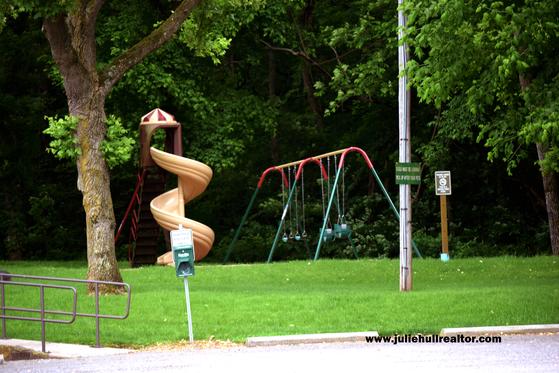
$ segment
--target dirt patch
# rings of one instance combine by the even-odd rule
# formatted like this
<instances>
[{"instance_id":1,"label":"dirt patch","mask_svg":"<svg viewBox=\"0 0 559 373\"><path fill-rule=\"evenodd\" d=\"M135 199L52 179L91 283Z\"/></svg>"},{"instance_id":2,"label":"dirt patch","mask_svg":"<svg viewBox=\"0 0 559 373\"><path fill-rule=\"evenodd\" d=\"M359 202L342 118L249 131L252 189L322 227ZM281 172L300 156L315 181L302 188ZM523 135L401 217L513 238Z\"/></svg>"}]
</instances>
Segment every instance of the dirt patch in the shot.
<instances>
[{"instance_id":1,"label":"dirt patch","mask_svg":"<svg viewBox=\"0 0 559 373\"><path fill-rule=\"evenodd\" d=\"M7 346L0 346L0 354L3 355L5 361L25 360L44 359L50 358L47 353L38 352L31 350L19 347Z\"/></svg>"},{"instance_id":2,"label":"dirt patch","mask_svg":"<svg viewBox=\"0 0 559 373\"><path fill-rule=\"evenodd\" d=\"M149 346L144 347L139 350L143 351L165 351L172 350L195 349L216 349L241 348L246 346L243 344L231 342L230 340L224 341L209 339L210 340L197 341L191 342L184 340L178 342L168 343L161 343Z\"/></svg>"}]
</instances>

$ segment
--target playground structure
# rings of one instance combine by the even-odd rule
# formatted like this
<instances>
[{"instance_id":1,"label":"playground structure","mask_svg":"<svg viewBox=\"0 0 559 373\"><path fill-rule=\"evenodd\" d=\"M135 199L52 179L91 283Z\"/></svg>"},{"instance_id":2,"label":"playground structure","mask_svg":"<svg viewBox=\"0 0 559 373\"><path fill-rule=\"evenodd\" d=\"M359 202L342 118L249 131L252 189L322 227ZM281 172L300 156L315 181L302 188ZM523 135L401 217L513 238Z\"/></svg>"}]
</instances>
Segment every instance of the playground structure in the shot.
<instances>
[{"instance_id":1,"label":"playground structure","mask_svg":"<svg viewBox=\"0 0 559 373\"><path fill-rule=\"evenodd\" d=\"M361 155L373 175L396 218L400 219L399 213L386 190L366 152L356 146L346 148L301 160L267 168L262 174L239 225L229 246L223 263L227 263L238 239L242 228L246 221L258 194L267 176L273 172L277 172L281 175L282 199L284 194L284 188L289 189L287 202L282 201L283 211L273 243L266 262L270 263L281 236L284 243L292 238L298 241L302 239L306 242L306 232L304 222L304 201L303 205L303 217L302 232L299 232L299 222L296 216L297 231L294 235L291 230L288 236L285 227L285 221L290 212L293 195L297 196L297 184L300 179L304 185L303 177L304 168L307 164L314 163L319 166L321 174L321 184L323 203L323 221L314 256L315 261L319 259L322 245L337 238L346 238L350 241L355 257L357 253L351 239L351 229L345 220L344 211L344 206L340 206L338 185L342 179L342 188L345 189L344 174L344 164L348 153L356 152ZM334 157L335 171L335 180L330 184L329 166L331 157ZM330 215L335 200L338 211L338 221L332 225ZM291 168L296 169L294 180L291 183ZM325 169L322 160L326 158L328 163L328 173ZM414 242L413 245L415 254L422 257ZM324 190L324 180L328 184L326 194ZM327 195L328 202L326 208L324 204L325 195ZM285 175L284 169L288 169L288 176ZM339 163L336 159L340 154ZM304 186L302 196L304 197Z\"/></svg>"},{"instance_id":2,"label":"playground structure","mask_svg":"<svg viewBox=\"0 0 559 373\"><path fill-rule=\"evenodd\" d=\"M161 226L165 231L165 241L169 242L168 231L179 229L179 225L192 229L196 260L200 260L206 256L211 249L215 238L213 230L205 225L185 217L185 204L204 192L213 175L211 168L200 162L182 157L182 141L181 124L175 121L174 117L160 109L155 109L142 117L140 124L140 166L134 193L115 236L115 243L123 231L126 221L130 216L129 253L129 261L133 267L145 264L155 264L158 259L158 244ZM151 138L157 129L165 130L165 152L151 147ZM177 175L177 188L165 192L167 172ZM169 251L161 261L167 262L173 261Z\"/></svg>"}]
</instances>

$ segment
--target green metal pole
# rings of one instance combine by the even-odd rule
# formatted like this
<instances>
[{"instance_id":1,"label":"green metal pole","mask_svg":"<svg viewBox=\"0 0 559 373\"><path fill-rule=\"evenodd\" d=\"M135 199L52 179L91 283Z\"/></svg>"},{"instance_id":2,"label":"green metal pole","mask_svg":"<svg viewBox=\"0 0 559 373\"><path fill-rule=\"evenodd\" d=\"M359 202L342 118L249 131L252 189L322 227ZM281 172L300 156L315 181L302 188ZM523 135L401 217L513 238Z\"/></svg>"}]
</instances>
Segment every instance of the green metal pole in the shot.
<instances>
[{"instance_id":1,"label":"green metal pole","mask_svg":"<svg viewBox=\"0 0 559 373\"><path fill-rule=\"evenodd\" d=\"M352 239L351 238L351 232L348 237L349 240L354 254L356 259L359 259L356 248Z\"/></svg>"},{"instance_id":2,"label":"green metal pole","mask_svg":"<svg viewBox=\"0 0 559 373\"><path fill-rule=\"evenodd\" d=\"M320 235L315 254L314 259L314 261L318 260L320 254L320 250L323 240L323 238L327 223L330 212L335 195L335 193L340 174L341 169L340 167L336 173L336 175L335 180L332 189L329 201L323 223Z\"/></svg>"},{"instance_id":3,"label":"green metal pole","mask_svg":"<svg viewBox=\"0 0 559 373\"><path fill-rule=\"evenodd\" d=\"M397 209L391 199L380 178L374 168L371 168L372 172L378 185L380 186L383 193L389 203L392 210L399 221L400 217L400 216Z\"/></svg>"},{"instance_id":4,"label":"green metal pole","mask_svg":"<svg viewBox=\"0 0 559 373\"><path fill-rule=\"evenodd\" d=\"M371 168L374 177L378 184L380 186L383 193L388 201L393 212L398 220L399 221L400 220L400 216L397 209L396 208L389 195L374 168ZM412 239L412 246L416 254L419 258L423 258L415 242Z\"/></svg>"},{"instance_id":5,"label":"green metal pole","mask_svg":"<svg viewBox=\"0 0 559 373\"><path fill-rule=\"evenodd\" d=\"M278 242L281 231L281 229L284 223L288 210L292 196L296 187L297 180L295 179L293 183L293 185L289 193L288 199L283 211L279 225L268 257L267 262L268 263L272 262L271 261Z\"/></svg>"},{"instance_id":6,"label":"green metal pole","mask_svg":"<svg viewBox=\"0 0 559 373\"><path fill-rule=\"evenodd\" d=\"M257 195L260 189L260 188L257 187L254 192L252 196L248 206L244 214L232 240L228 248L226 255L224 259L223 264L226 264L228 261L231 253L237 241L240 234L241 229L246 221L248 217L250 211L253 206L254 203Z\"/></svg>"},{"instance_id":7,"label":"green metal pole","mask_svg":"<svg viewBox=\"0 0 559 373\"><path fill-rule=\"evenodd\" d=\"M309 260L312 259L310 249L308 242L308 241L305 237L304 242L307 254L307 257Z\"/></svg>"}]
</instances>

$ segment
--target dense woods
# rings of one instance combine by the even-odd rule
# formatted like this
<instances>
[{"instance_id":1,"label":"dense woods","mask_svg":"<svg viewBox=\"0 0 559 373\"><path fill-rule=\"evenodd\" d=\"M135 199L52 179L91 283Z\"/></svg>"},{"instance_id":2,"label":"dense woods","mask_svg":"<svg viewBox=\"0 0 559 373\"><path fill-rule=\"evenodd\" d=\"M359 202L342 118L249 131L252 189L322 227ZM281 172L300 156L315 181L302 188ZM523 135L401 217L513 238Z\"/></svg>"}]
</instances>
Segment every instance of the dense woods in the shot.
<instances>
[{"instance_id":1,"label":"dense woods","mask_svg":"<svg viewBox=\"0 0 559 373\"><path fill-rule=\"evenodd\" d=\"M114 214L118 224L131 197L138 165L138 125L141 116L157 106L172 114L182 123L185 156L211 165L215 175L207 191L187 209L187 215L214 228L217 243L207 260L221 261L264 168L349 146L359 146L368 153L389 192L395 199L394 165L398 158L396 1L201 1L171 39L133 65L106 91L100 125L106 129L99 137L107 164ZM405 4L411 26L407 32L411 55L413 160L422 163L422 184L413 188L413 236L423 256L438 256L440 249L439 205L434 192L434 170L452 170L453 193L449 200L450 256L536 255L552 253L552 240L556 240L559 160L558 77L559 6L554 0L509 2L452 0L410 1ZM53 53L47 23L83 1L69 1L44 10L17 2L0 9L5 16L0 36L0 107L2 114L0 141L0 259L83 259L87 257L85 198L78 190L76 160L84 146L74 140L76 128L68 114L77 115L69 102L64 72ZM345 173L345 210L361 256L395 258L398 254L398 225L373 178L358 158L349 158ZM99 12L94 30L96 57L91 68L102 72L167 19L179 1L99 2ZM231 259L238 261L265 261L282 211L281 184L274 176L265 184ZM322 210L318 172L309 169L305 181L306 226L312 241L317 239ZM292 241L276 250L276 258L304 258L308 255L303 244ZM321 257L352 257L351 246L345 241L337 241L323 248ZM124 239L116 244L116 257L125 259L128 251Z\"/></svg>"}]
</instances>

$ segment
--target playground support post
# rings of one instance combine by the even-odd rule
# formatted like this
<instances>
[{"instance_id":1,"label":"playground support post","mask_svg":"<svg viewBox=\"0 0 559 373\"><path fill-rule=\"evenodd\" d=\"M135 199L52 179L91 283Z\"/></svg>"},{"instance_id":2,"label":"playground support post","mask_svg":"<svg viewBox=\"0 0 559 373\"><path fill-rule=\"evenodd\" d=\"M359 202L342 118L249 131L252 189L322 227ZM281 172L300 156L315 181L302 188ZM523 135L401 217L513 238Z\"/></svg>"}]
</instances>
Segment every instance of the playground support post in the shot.
<instances>
[{"instance_id":1,"label":"playground support post","mask_svg":"<svg viewBox=\"0 0 559 373\"><path fill-rule=\"evenodd\" d=\"M389 195L382 182L375 169L371 168L372 173L374 177L381 189L385 197L389 203L391 208L391 209L398 220L399 222L400 220L400 215L392 200ZM418 257L422 259L422 256L414 240L412 238L412 246L415 253Z\"/></svg>"},{"instance_id":2,"label":"playground support post","mask_svg":"<svg viewBox=\"0 0 559 373\"><path fill-rule=\"evenodd\" d=\"M270 251L268 256L267 263L271 262L273 255L278 243L281 232L282 227L285 222L285 218L287 214L291 201L292 197L297 186L297 179L296 177L289 192L288 198L286 203L283 207L283 210L279 225Z\"/></svg>"},{"instance_id":3,"label":"playground support post","mask_svg":"<svg viewBox=\"0 0 559 373\"><path fill-rule=\"evenodd\" d=\"M320 253L321 245L322 247L323 238L332 205L334 199L337 186L342 167L338 167L335 178L330 195L329 201L327 207L326 212L324 216L323 223L317 246L315 253L314 260L318 260Z\"/></svg>"},{"instance_id":4,"label":"playground support post","mask_svg":"<svg viewBox=\"0 0 559 373\"><path fill-rule=\"evenodd\" d=\"M317 157L313 157L307 158L299 162L293 162L289 164L278 166L275 168L280 169L296 164L298 165L297 171L291 189L290 189L286 205L283 207L283 211L273 243L267 260L267 264L271 262L273 255L278 243L281 232L281 228L285 222L285 218L287 214L288 209L290 205L293 194L297 187L297 182L301 176L302 171L306 164L312 162L316 163L319 167L323 177L328 180L328 176L320 160L326 156L337 154L347 151L345 148L344 150L327 153Z\"/></svg>"},{"instance_id":5,"label":"playground support post","mask_svg":"<svg viewBox=\"0 0 559 373\"><path fill-rule=\"evenodd\" d=\"M248 206L234 235L233 239L229 245L224 259L223 264L227 263L229 259L231 253L237 241L240 234L240 232L245 223L252 208L258 193L261 187L257 187L254 192L251 198Z\"/></svg>"},{"instance_id":6,"label":"playground support post","mask_svg":"<svg viewBox=\"0 0 559 373\"><path fill-rule=\"evenodd\" d=\"M330 211L333 203L333 199L339 180L340 171L342 169L346 154L351 151L358 151L363 157L385 197L389 204L391 209L398 220L401 222L399 213L382 182L366 153L362 149L351 147L353 148L347 148L341 159L332 188L330 199L328 204L316 250L314 260L319 258L322 241ZM413 239L411 240L412 246L416 254L419 258L423 258ZM355 249L353 253L356 253Z\"/></svg>"}]
</instances>

